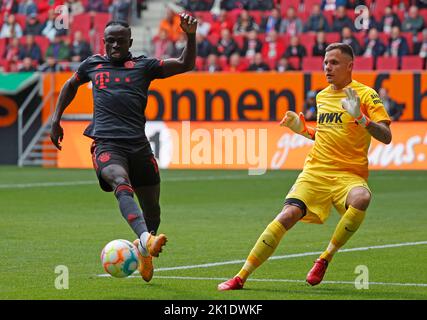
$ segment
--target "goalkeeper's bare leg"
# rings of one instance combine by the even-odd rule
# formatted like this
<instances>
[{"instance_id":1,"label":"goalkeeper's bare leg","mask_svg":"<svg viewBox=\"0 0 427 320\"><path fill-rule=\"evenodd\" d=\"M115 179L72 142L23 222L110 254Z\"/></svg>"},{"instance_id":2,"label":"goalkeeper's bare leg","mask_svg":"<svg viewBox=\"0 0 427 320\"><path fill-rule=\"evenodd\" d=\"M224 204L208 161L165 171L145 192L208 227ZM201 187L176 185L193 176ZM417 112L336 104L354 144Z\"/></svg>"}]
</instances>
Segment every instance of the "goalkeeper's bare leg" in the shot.
<instances>
[{"instance_id":1,"label":"goalkeeper's bare leg","mask_svg":"<svg viewBox=\"0 0 427 320\"><path fill-rule=\"evenodd\" d=\"M242 268L236 276L218 285L218 290L222 291L242 289L245 282L250 275L257 268L271 256L280 242L284 234L289 230L304 216L305 208L301 208L293 204L286 204L283 209L271 223L267 227L258 239L255 245L251 251L245 263Z\"/></svg>"},{"instance_id":2,"label":"goalkeeper's bare leg","mask_svg":"<svg viewBox=\"0 0 427 320\"><path fill-rule=\"evenodd\" d=\"M322 281L328 265L337 251L343 246L358 229L363 221L365 216L365 214L370 202L371 196L370 192L365 187L355 187L350 190L346 200L346 205L347 211L345 212L337 225L331 240L327 248L314 263L314 265L307 275L306 280L310 285L317 285Z\"/></svg>"}]
</instances>

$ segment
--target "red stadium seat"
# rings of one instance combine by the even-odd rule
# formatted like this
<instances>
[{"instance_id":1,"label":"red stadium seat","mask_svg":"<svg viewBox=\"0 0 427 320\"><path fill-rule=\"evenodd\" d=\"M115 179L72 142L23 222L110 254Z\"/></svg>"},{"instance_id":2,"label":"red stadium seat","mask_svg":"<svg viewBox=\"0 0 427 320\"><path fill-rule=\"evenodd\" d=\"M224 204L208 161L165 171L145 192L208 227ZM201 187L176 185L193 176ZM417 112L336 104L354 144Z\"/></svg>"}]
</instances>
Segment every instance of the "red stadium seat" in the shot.
<instances>
[{"instance_id":1,"label":"red stadium seat","mask_svg":"<svg viewBox=\"0 0 427 320\"><path fill-rule=\"evenodd\" d=\"M322 1L323 0L304 0L304 8L305 12L307 12L311 13L312 9L312 7L316 4L321 5Z\"/></svg>"},{"instance_id":2,"label":"red stadium seat","mask_svg":"<svg viewBox=\"0 0 427 320\"><path fill-rule=\"evenodd\" d=\"M412 32L401 32L401 36L403 36L406 40L408 44L410 54L412 54L413 50L413 36Z\"/></svg>"},{"instance_id":3,"label":"red stadium seat","mask_svg":"<svg viewBox=\"0 0 427 320\"><path fill-rule=\"evenodd\" d=\"M274 70L276 68L277 60L273 58L267 58L265 61L269 66L271 70Z\"/></svg>"},{"instance_id":4,"label":"red stadium seat","mask_svg":"<svg viewBox=\"0 0 427 320\"><path fill-rule=\"evenodd\" d=\"M323 58L321 57L304 57L302 61L302 70L305 71L319 71L323 70Z\"/></svg>"},{"instance_id":5,"label":"red stadium seat","mask_svg":"<svg viewBox=\"0 0 427 320\"><path fill-rule=\"evenodd\" d=\"M401 65L401 69L404 70L422 70L423 68L423 60L421 57L417 56L403 56L402 58Z\"/></svg>"},{"instance_id":6,"label":"red stadium seat","mask_svg":"<svg viewBox=\"0 0 427 320\"><path fill-rule=\"evenodd\" d=\"M111 20L111 15L108 13L98 13L94 16L94 20L93 20L95 32L99 34L103 34L103 32L107 23Z\"/></svg>"},{"instance_id":7,"label":"red stadium seat","mask_svg":"<svg viewBox=\"0 0 427 320\"><path fill-rule=\"evenodd\" d=\"M225 56L220 56L218 59L218 63L222 70L226 70L228 67L228 58Z\"/></svg>"},{"instance_id":8,"label":"red stadium seat","mask_svg":"<svg viewBox=\"0 0 427 320\"><path fill-rule=\"evenodd\" d=\"M203 71L204 69L205 59L199 56L196 57L195 66L197 71Z\"/></svg>"},{"instance_id":9,"label":"red stadium seat","mask_svg":"<svg viewBox=\"0 0 427 320\"><path fill-rule=\"evenodd\" d=\"M240 34L241 35L237 35L233 36L233 38L237 44L240 50L241 49L242 49L244 44L245 38L245 36Z\"/></svg>"},{"instance_id":10,"label":"red stadium seat","mask_svg":"<svg viewBox=\"0 0 427 320\"><path fill-rule=\"evenodd\" d=\"M329 33L325 33L325 39L328 44L329 44L341 41L340 40L340 34L337 32L333 32Z\"/></svg>"},{"instance_id":11,"label":"red stadium seat","mask_svg":"<svg viewBox=\"0 0 427 320\"><path fill-rule=\"evenodd\" d=\"M212 14L208 11L197 11L193 13L196 18L201 17L203 21L207 22L212 23L214 19Z\"/></svg>"},{"instance_id":12,"label":"red stadium seat","mask_svg":"<svg viewBox=\"0 0 427 320\"><path fill-rule=\"evenodd\" d=\"M7 42L6 38L0 38L0 59L2 59L4 55L6 47L6 40Z\"/></svg>"},{"instance_id":13,"label":"red stadium seat","mask_svg":"<svg viewBox=\"0 0 427 320\"><path fill-rule=\"evenodd\" d=\"M207 40L214 46L216 46L218 43L220 39L220 36L216 34L210 34L207 36Z\"/></svg>"},{"instance_id":14,"label":"red stadium seat","mask_svg":"<svg viewBox=\"0 0 427 320\"><path fill-rule=\"evenodd\" d=\"M286 12L289 7L292 7L296 9L296 11L298 11L299 5L301 1L302 0L282 0L280 5L281 11L282 16L286 16Z\"/></svg>"},{"instance_id":15,"label":"red stadium seat","mask_svg":"<svg viewBox=\"0 0 427 320\"><path fill-rule=\"evenodd\" d=\"M374 58L372 57L355 57L353 70L358 70L356 71L365 70L373 70L374 64Z\"/></svg>"},{"instance_id":16,"label":"red stadium seat","mask_svg":"<svg viewBox=\"0 0 427 320\"><path fill-rule=\"evenodd\" d=\"M390 37L387 33L382 32L378 32L378 36L381 41L382 41L385 46L388 46Z\"/></svg>"},{"instance_id":17,"label":"red stadium seat","mask_svg":"<svg viewBox=\"0 0 427 320\"><path fill-rule=\"evenodd\" d=\"M22 30L24 30L26 25L27 17L26 15L20 14L15 14L16 22L21 26Z\"/></svg>"},{"instance_id":18,"label":"red stadium seat","mask_svg":"<svg viewBox=\"0 0 427 320\"><path fill-rule=\"evenodd\" d=\"M380 56L377 58L376 69L377 70L397 70L398 68L398 58L396 57L390 57Z\"/></svg>"},{"instance_id":19,"label":"red stadium seat","mask_svg":"<svg viewBox=\"0 0 427 320\"><path fill-rule=\"evenodd\" d=\"M289 57L288 60L289 64L296 70L300 70L301 68L301 59L299 57L293 56L294 57Z\"/></svg>"},{"instance_id":20,"label":"red stadium seat","mask_svg":"<svg viewBox=\"0 0 427 320\"><path fill-rule=\"evenodd\" d=\"M259 26L260 26L262 19L263 16L265 12L263 11L255 10L251 10L250 12L249 10L250 17L251 15L254 19L254 22Z\"/></svg>"},{"instance_id":21,"label":"red stadium seat","mask_svg":"<svg viewBox=\"0 0 427 320\"><path fill-rule=\"evenodd\" d=\"M81 31L83 33L88 33L91 29L91 15L88 13L82 13L84 14L75 15L72 22L71 27L72 34L73 33L77 31Z\"/></svg>"},{"instance_id":22,"label":"red stadium seat","mask_svg":"<svg viewBox=\"0 0 427 320\"><path fill-rule=\"evenodd\" d=\"M423 17L424 21L424 25L427 26L427 8L419 10L419 14Z\"/></svg>"},{"instance_id":23,"label":"red stadium seat","mask_svg":"<svg viewBox=\"0 0 427 320\"><path fill-rule=\"evenodd\" d=\"M41 50L43 58L44 57L45 57L46 52L50 44L50 43L49 39L43 36L35 36L35 41L39 46Z\"/></svg>"}]
</instances>

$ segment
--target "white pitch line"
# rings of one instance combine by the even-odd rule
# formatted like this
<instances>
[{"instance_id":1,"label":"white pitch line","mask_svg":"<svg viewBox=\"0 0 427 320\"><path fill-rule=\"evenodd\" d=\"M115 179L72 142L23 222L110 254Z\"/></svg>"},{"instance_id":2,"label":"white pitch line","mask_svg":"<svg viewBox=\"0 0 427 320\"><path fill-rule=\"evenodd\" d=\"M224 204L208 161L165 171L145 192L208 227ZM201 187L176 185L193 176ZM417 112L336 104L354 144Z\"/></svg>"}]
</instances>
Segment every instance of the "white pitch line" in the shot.
<instances>
[{"instance_id":1,"label":"white pitch line","mask_svg":"<svg viewBox=\"0 0 427 320\"><path fill-rule=\"evenodd\" d=\"M98 183L98 181L94 179L94 180L71 181L53 182L36 182L32 183L10 184L0 184L0 189L17 189L28 188L45 187L68 186L89 185ZM249 175L243 176L227 175L229 176L222 176L217 176L193 177L178 177L162 178L162 181L167 182L193 181L214 180L238 180L243 178L250 177ZM272 179L276 177L264 177L268 179Z\"/></svg>"},{"instance_id":2,"label":"white pitch line","mask_svg":"<svg viewBox=\"0 0 427 320\"><path fill-rule=\"evenodd\" d=\"M206 268L225 265L234 264L240 264L245 262L245 260L230 260L232 261L227 261L210 263L193 265L189 265L172 267L159 268L155 269L156 272L178 270L185 270L199 268ZM338 252L346 252L363 251L370 250L391 248L408 246L425 245L427 244L427 241L421 241L417 242L411 242L392 244L363 247L343 249ZM270 257L269 260L274 260L287 259L301 257L317 255L322 254L322 250L318 252L309 252L277 256ZM101 274L97 277L109 277L109 274Z\"/></svg>"},{"instance_id":3,"label":"white pitch line","mask_svg":"<svg viewBox=\"0 0 427 320\"><path fill-rule=\"evenodd\" d=\"M215 281L225 281L230 278L210 277L174 276L154 276L154 278L161 279L189 280ZM427 287L427 283L402 283L380 282L370 282L367 284L372 285L397 286L420 287ZM298 283L306 283L306 280L284 279L258 279L250 278L246 281L253 282L271 282L275 283L275 282ZM355 285L355 281L338 281L324 280L321 284L344 284ZM140 278L140 275L132 275L127 278Z\"/></svg>"}]
</instances>

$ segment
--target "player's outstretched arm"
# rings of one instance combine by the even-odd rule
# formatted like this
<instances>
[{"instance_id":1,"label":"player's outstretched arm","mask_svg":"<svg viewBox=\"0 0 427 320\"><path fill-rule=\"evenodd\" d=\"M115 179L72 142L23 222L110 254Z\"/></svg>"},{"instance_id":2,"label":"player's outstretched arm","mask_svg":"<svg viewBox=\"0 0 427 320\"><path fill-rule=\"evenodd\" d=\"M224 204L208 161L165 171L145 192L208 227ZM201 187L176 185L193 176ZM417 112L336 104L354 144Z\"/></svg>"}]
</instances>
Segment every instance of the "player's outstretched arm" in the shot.
<instances>
[{"instance_id":1,"label":"player's outstretched arm","mask_svg":"<svg viewBox=\"0 0 427 320\"><path fill-rule=\"evenodd\" d=\"M314 140L315 140L315 137L316 129L308 126L306 125L305 118L302 112L301 111L299 115L292 111L287 111L284 117L280 122L280 126L285 126L289 128L293 131L298 134L300 134L309 139Z\"/></svg>"},{"instance_id":2,"label":"player's outstretched arm","mask_svg":"<svg viewBox=\"0 0 427 320\"><path fill-rule=\"evenodd\" d=\"M180 57L178 58L166 59L163 61L162 72L162 77L166 78L171 76L193 70L195 65L196 53L196 38L195 38L197 26L197 20L193 17L183 12L180 16L181 22L181 26L182 30L186 33L187 39L187 43Z\"/></svg>"},{"instance_id":3,"label":"player's outstretched arm","mask_svg":"<svg viewBox=\"0 0 427 320\"><path fill-rule=\"evenodd\" d=\"M75 96L78 90L78 87L83 84L76 75L73 75L63 86L60 92L53 117L52 118L50 137L54 145L60 150L62 149L60 143L63 138L63 129L60 124L61 117L67 106L71 103Z\"/></svg>"},{"instance_id":4,"label":"player's outstretched arm","mask_svg":"<svg viewBox=\"0 0 427 320\"><path fill-rule=\"evenodd\" d=\"M390 128L388 123L384 122L375 122L370 120L360 109L360 98L355 91L351 88L345 88L344 91L347 97L341 101L344 109L355 119L357 123L361 125L370 133L372 137L385 144L389 144L392 140L392 136Z\"/></svg>"}]
</instances>

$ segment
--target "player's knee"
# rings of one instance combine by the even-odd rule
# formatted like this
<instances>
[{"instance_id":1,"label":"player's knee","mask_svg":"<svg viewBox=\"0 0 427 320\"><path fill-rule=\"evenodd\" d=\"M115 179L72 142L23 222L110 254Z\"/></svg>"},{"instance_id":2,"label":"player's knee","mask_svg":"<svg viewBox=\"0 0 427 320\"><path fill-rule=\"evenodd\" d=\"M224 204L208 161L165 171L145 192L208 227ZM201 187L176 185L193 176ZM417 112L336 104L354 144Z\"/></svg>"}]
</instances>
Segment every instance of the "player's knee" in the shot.
<instances>
[{"instance_id":1,"label":"player's knee","mask_svg":"<svg viewBox=\"0 0 427 320\"><path fill-rule=\"evenodd\" d=\"M363 188L356 188L350 191L348 198L348 206L350 205L355 208L363 211L367 209L370 203L371 198L371 194L370 193L367 189Z\"/></svg>"},{"instance_id":2,"label":"player's knee","mask_svg":"<svg viewBox=\"0 0 427 320\"><path fill-rule=\"evenodd\" d=\"M276 218L284 227L287 230L291 229L303 216L304 215L303 210L299 207L295 206L291 204L286 204L282 210Z\"/></svg>"}]
</instances>

